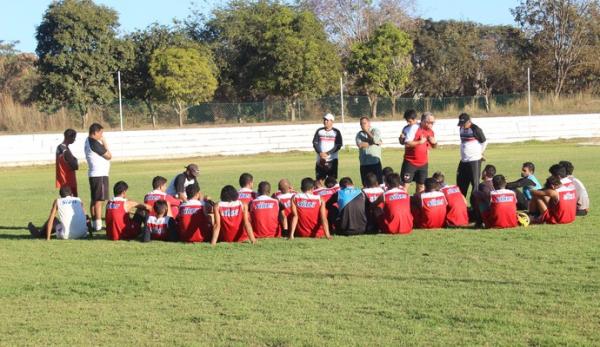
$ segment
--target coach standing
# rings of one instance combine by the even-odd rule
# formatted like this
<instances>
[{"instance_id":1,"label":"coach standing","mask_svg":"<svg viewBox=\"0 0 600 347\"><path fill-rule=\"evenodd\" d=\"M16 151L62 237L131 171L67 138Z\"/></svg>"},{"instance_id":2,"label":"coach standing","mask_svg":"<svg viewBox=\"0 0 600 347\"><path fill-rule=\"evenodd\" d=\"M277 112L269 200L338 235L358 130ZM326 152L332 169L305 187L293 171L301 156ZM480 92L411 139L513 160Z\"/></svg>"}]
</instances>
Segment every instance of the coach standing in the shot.
<instances>
[{"instance_id":1,"label":"coach standing","mask_svg":"<svg viewBox=\"0 0 600 347\"><path fill-rule=\"evenodd\" d=\"M379 184L383 184L381 157L381 147L382 141L380 131L376 128L371 127L370 121L368 117L362 116L360 120L361 131L358 132L356 136L356 143L359 149L360 173L363 187L366 187L366 178L368 173L374 173L377 177Z\"/></svg>"},{"instance_id":2,"label":"coach standing","mask_svg":"<svg viewBox=\"0 0 600 347\"><path fill-rule=\"evenodd\" d=\"M433 129L435 118L431 112L426 112L422 115L420 124L414 135L410 135L404 139L405 149L404 159L401 170L401 176L404 182L405 188L407 191L411 182L416 181L416 193L424 191L424 185L425 181L428 177L428 171L429 149L437 147L437 143Z\"/></svg>"},{"instance_id":3,"label":"coach standing","mask_svg":"<svg viewBox=\"0 0 600 347\"><path fill-rule=\"evenodd\" d=\"M457 184L462 194L466 197L470 184L472 187L472 193L478 190L478 184L481 173L481 163L483 159L483 152L485 151L487 144L485 136L481 128L472 123L470 116L466 112L459 115L458 125L460 128L460 152L461 160L458 166L457 173Z\"/></svg>"},{"instance_id":4,"label":"coach standing","mask_svg":"<svg viewBox=\"0 0 600 347\"><path fill-rule=\"evenodd\" d=\"M76 174L76 170L78 170L78 160L72 153L69 146L75 142L77 132L73 129L66 129L64 132L64 138L62 143L57 146L56 153L56 161L55 165L56 169L56 188L62 188L66 186L70 188L73 196L78 197Z\"/></svg>"},{"instance_id":5,"label":"coach standing","mask_svg":"<svg viewBox=\"0 0 600 347\"><path fill-rule=\"evenodd\" d=\"M91 210L92 228L96 231L102 230L102 202L109 199L109 178L110 162L112 155L110 151L106 140L103 135L103 126L97 123L93 123L89 128L89 135L85 143L84 150L88 166L88 172L91 197L90 212Z\"/></svg>"},{"instance_id":6,"label":"coach standing","mask_svg":"<svg viewBox=\"0 0 600 347\"><path fill-rule=\"evenodd\" d=\"M337 129L333 127L334 116L328 112L323 118L324 127L317 129L313 138L313 147L317 154L317 160L315 169L317 180L323 180L330 176L336 178L338 174L338 151L342 148L343 144L341 132Z\"/></svg>"}]
</instances>

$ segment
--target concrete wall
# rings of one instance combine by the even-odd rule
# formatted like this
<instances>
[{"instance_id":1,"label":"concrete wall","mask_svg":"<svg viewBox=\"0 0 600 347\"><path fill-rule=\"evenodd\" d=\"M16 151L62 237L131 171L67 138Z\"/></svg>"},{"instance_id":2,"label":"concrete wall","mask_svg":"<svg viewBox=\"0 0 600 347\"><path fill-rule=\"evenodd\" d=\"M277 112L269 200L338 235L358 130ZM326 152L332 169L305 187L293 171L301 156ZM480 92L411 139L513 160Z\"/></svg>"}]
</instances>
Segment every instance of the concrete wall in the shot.
<instances>
[{"instance_id":1,"label":"concrete wall","mask_svg":"<svg viewBox=\"0 0 600 347\"><path fill-rule=\"evenodd\" d=\"M107 132L105 136L113 153L114 160L135 160L160 157L167 158L218 155L254 154L263 152L312 151L311 141L318 124L296 125L250 126L214 128L194 128L184 129ZM573 138L600 137L600 113L599 114L577 115L473 118L473 120L483 129L490 143L504 143L531 140L549 140L561 138ZM62 140L62 134L35 134L33 135L18 135L0 136L0 147L2 151L0 166L39 165L53 163L56 147ZM459 137L455 119L443 119L437 121L434 127L439 144L459 144ZM397 138L405 123L401 121L373 122L382 132L385 147L399 147ZM359 127L358 122L342 124L339 120L335 125L343 133L344 143L354 146L354 139ZM80 160L84 160L83 145L87 134L81 132L72 147L74 153Z\"/></svg>"}]
</instances>

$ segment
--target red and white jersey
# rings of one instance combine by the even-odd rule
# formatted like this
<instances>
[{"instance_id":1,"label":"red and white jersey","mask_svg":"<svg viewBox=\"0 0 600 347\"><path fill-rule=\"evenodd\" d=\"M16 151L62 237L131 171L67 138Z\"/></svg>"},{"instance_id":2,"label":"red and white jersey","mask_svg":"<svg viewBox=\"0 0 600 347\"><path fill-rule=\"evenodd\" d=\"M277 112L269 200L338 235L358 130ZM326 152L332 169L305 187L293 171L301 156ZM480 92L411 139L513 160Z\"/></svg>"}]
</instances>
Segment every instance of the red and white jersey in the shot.
<instances>
[{"instance_id":1,"label":"red and white jersey","mask_svg":"<svg viewBox=\"0 0 600 347\"><path fill-rule=\"evenodd\" d=\"M107 203L106 208L105 218L107 238L110 240L128 240L136 238L139 234L141 230L141 225L136 224L129 218L129 214L126 210L126 205L127 199L120 197L116 197Z\"/></svg>"},{"instance_id":2,"label":"red and white jersey","mask_svg":"<svg viewBox=\"0 0 600 347\"><path fill-rule=\"evenodd\" d=\"M291 215L291 202L292 198L296 193L293 191L286 193L285 194L279 191L278 192L274 194L274 198L276 198L282 205L284 209L283 208L283 213L285 217L287 217Z\"/></svg>"},{"instance_id":3,"label":"red and white jersey","mask_svg":"<svg viewBox=\"0 0 600 347\"><path fill-rule=\"evenodd\" d=\"M295 204L298 217L297 225L295 232L295 236L300 237L324 237L324 232L323 225L321 225L320 214L320 209L322 202L321 197L314 194L304 193L297 193L293 198L293 203Z\"/></svg>"},{"instance_id":4,"label":"red and white jersey","mask_svg":"<svg viewBox=\"0 0 600 347\"><path fill-rule=\"evenodd\" d=\"M425 192L421 193L420 198L421 201L420 208L416 211L417 227L426 229L441 228L445 225L447 209L447 202L443 193L439 191L433 191L431 192Z\"/></svg>"},{"instance_id":5,"label":"red and white jersey","mask_svg":"<svg viewBox=\"0 0 600 347\"><path fill-rule=\"evenodd\" d=\"M566 177L561 179L561 184L566 187L569 188L575 189L575 185L573 181L570 178Z\"/></svg>"},{"instance_id":6,"label":"red and white jersey","mask_svg":"<svg viewBox=\"0 0 600 347\"><path fill-rule=\"evenodd\" d=\"M367 197L368 199L371 203L375 201L383 194L384 194L384 190L383 189L379 187L374 187L376 188L364 188L362 189L364 193Z\"/></svg>"},{"instance_id":7,"label":"red and white jersey","mask_svg":"<svg viewBox=\"0 0 600 347\"><path fill-rule=\"evenodd\" d=\"M168 227L171 217L169 216L164 216L159 218L155 216L149 216L146 222L146 229L150 234L152 240L167 240L168 236Z\"/></svg>"},{"instance_id":8,"label":"red and white jersey","mask_svg":"<svg viewBox=\"0 0 600 347\"><path fill-rule=\"evenodd\" d=\"M403 188L399 187L395 188L392 188L386 191L383 196L384 203L383 212L384 212L379 221L380 228L384 233L397 234L406 234L411 232L413 228L413 217L410 210L410 196Z\"/></svg>"},{"instance_id":9,"label":"red and white jersey","mask_svg":"<svg viewBox=\"0 0 600 347\"><path fill-rule=\"evenodd\" d=\"M218 205L220 220L220 229L219 240L223 242L241 242L247 240L248 238L244 225L243 214L243 207L244 203L239 200L228 202L219 202Z\"/></svg>"},{"instance_id":10,"label":"red and white jersey","mask_svg":"<svg viewBox=\"0 0 600 347\"><path fill-rule=\"evenodd\" d=\"M188 200L180 205L177 220L178 232L179 240L185 242L197 242L210 241L212 236L212 226L209 218L206 213L207 206L205 201L193 200Z\"/></svg>"},{"instance_id":11,"label":"red and white jersey","mask_svg":"<svg viewBox=\"0 0 600 347\"><path fill-rule=\"evenodd\" d=\"M387 185L385 183L381 183L383 184L380 184L380 188L384 191L387 191L388 189Z\"/></svg>"},{"instance_id":12,"label":"red and white jersey","mask_svg":"<svg viewBox=\"0 0 600 347\"><path fill-rule=\"evenodd\" d=\"M256 198L256 192L252 191L252 189L248 188L240 188L238 191L238 200L247 205L254 199Z\"/></svg>"},{"instance_id":13,"label":"red and white jersey","mask_svg":"<svg viewBox=\"0 0 600 347\"><path fill-rule=\"evenodd\" d=\"M558 202L551 202L543 218L544 222L551 224L566 224L571 223L576 219L577 199L575 188L571 188L563 185L556 190L559 195L559 199Z\"/></svg>"},{"instance_id":14,"label":"red and white jersey","mask_svg":"<svg viewBox=\"0 0 600 347\"><path fill-rule=\"evenodd\" d=\"M487 228L513 228L518 226L517 211L516 207L517 203L516 195L513 191L506 189L502 189L498 190L494 190L490 192L490 210L482 215Z\"/></svg>"},{"instance_id":15,"label":"red and white jersey","mask_svg":"<svg viewBox=\"0 0 600 347\"><path fill-rule=\"evenodd\" d=\"M263 195L261 195L252 201L249 206L249 212L254 234L256 238L268 238L277 237L279 233L279 200Z\"/></svg>"},{"instance_id":16,"label":"red and white jersey","mask_svg":"<svg viewBox=\"0 0 600 347\"><path fill-rule=\"evenodd\" d=\"M448 204L447 207L446 224L449 226L464 226L469 224L469 219L467 205L466 201L460 190L458 186L454 185L447 185L440 190L444 195Z\"/></svg>"},{"instance_id":17,"label":"red and white jersey","mask_svg":"<svg viewBox=\"0 0 600 347\"><path fill-rule=\"evenodd\" d=\"M313 191L314 196L315 195L320 196L323 202L327 203L330 198L338 191L340 190L339 184L335 186L330 188L324 187L318 188Z\"/></svg>"},{"instance_id":18,"label":"red and white jersey","mask_svg":"<svg viewBox=\"0 0 600 347\"><path fill-rule=\"evenodd\" d=\"M171 208L171 214L173 218L176 218L178 214L179 208L181 201L166 193L160 190L156 189L148 193L144 197L144 203L149 205L150 209L149 214L152 215L156 215L153 209L156 201L163 200L168 202Z\"/></svg>"}]
</instances>

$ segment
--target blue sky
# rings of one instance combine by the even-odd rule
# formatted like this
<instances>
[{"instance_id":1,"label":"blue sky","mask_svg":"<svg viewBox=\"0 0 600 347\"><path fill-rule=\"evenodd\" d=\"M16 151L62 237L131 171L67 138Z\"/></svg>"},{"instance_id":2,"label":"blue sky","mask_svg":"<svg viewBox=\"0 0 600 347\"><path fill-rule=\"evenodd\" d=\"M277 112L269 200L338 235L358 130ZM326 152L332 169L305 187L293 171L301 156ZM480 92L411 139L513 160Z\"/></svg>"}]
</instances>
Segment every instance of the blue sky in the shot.
<instances>
[{"instance_id":1,"label":"blue sky","mask_svg":"<svg viewBox=\"0 0 600 347\"><path fill-rule=\"evenodd\" d=\"M106 5L116 10L119 14L122 32L129 32L137 28L143 28L154 21L163 24L170 24L173 18L183 19L189 14L191 7L198 8L206 13L223 2L214 0L196 0L194 5L188 0L96 0L96 2ZM417 13L424 18L432 18L436 20L445 19L470 20L487 24L514 24L509 8L514 8L519 0L495 0L491 1L471 0L438 1L434 0L417 0ZM17 46L20 51L33 52L36 46L35 35L35 28L40 22L45 11L51 0L6 0L1 4L0 19L0 40L7 41L21 41Z\"/></svg>"}]
</instances>

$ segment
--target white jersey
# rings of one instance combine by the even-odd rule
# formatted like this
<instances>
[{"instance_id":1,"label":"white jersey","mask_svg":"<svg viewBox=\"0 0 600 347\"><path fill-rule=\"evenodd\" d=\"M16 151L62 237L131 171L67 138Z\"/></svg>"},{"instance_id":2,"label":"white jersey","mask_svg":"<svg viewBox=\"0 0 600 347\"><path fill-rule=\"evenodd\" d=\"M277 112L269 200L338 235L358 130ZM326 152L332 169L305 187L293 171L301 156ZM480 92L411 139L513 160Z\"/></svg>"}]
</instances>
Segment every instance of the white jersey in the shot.
<instances>
[{"instance_id":1,"label":"white jersey","mask_svg":"<svg viewBox=\"0 0 600 347\"><path fill-rule=\"evenodd\" d=\"M57 199L57 216L63 227L63 231L57 230L57 238L62 239L78 239L86 236L88 232L86 222L86 218L81 200L76 197L69 196L67 197Z\"/></svg>"},{"instance_id":2,"label":"white jersey","mask_svg":"<svg viewBox=\"0 0 600 347\"><path fill-rule=\"evenodd\" d=\"M404 143L406 146L406 143L414 140L416 133L420 126L420 124L416 123L411 125L407 125L403 128L402 133L404 136Z\"/></svg>"},{"instance_id":3,"label":"white jersey","mask_svg":"<svg viewBox=\"0 0 600 347\"><path fill-rule=\"evenodd\" d=\"M109 176L110 166L110 161L106 159L97 153L93 150L93 146L90 142L90 138L88 137L85 142L84 149L85 154L88 165L88 177L98 177Z\"/></svg>"},{"instance_id":4,"label":"white jersey","mask_svg":"<svg viewBox=\"0 0 600 347\"><path fill-rule=\"evenodd\" d=\"M166 194L178 198L187 198L185 191L185 187L186 188L190 185L194 184L197 180L194 178L190 180L183 174L177 174L171 181L166 191ZM184 176L184 182L182 194L184 196L179 196L179 195L177 191L176 183L177 179L182 175Z\"/></svg>"},{"instance_id":5,"label":"white jersey","mask_svg":"<svg viewBox=\"0 0 600 347\"><path fill-rule=\"evenodd\" d=\"M569 176L569 177L573 183L575 188L578 201L577 202L577 208L580 210L588 210L590 206L590 202L587 190L581 181L573 176Z\"/></svg>"},{"instance_id":6,"label":"white jersey","mask_svg":"<svg viewBox=\"0 0 600 347\"><path fill-rule=\"evenodd\" d=\"M336 137L339 131L333 127L329 130L322 128L317 131L318 143L318 152L328 152L332 150L335 146ZM334 152L329 155L326 159L327 163L333 160L338 159L338 152ZM317 162L321 159L317 152L316 158Z\"/></svg>"}]
</instances>

